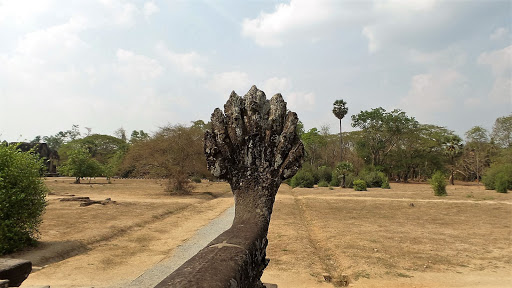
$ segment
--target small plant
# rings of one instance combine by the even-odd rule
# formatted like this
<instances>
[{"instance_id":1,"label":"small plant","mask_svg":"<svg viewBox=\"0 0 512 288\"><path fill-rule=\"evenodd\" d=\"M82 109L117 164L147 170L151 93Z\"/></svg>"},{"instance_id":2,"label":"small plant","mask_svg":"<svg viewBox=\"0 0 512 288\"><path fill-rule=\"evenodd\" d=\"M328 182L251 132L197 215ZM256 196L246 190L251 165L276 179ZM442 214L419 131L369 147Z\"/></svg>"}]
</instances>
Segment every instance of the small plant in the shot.
<instances>
[{"instance_id":1,"label":"small plant","mask_svg":"<svg viewBox=\"0 0 512 288\"><path fill-rule=\"evenodd\" d=\"M201 178L197 176L193 176L191 179L192 182L197 183L201 183Z\"/></svg>"},{"instance_id":2,"label":"small plant","mask_svg":"<svg viewBox=\"0 0 512 288\"><path fill-rule=\"evenodd\" d=\"M446 188L446 179L444 174L440 171L436 171L433 175L429 182L433 189L436 196L445 196L447 195Z\"/></svg>"},{"instance_id":3,"label":"small plant","mask_svg":"<svg viewBox=\"0 0 512 288\"><path fill-rule=\"evenodd\" d=\"M329 185L329 184L326 180L322 180L318 183L318 187L328 187Z\"/></svg>"},{"instance_id":4,"label":"small plant","mask_svg":"<svg viewBox=\"0 0 512 288\"><path fill-rule=\"evenodd\" d=\"M355 191L367 191L367 186L365 181L360 179L353 181L353 186Z\"/></svg>"}]
</instances>

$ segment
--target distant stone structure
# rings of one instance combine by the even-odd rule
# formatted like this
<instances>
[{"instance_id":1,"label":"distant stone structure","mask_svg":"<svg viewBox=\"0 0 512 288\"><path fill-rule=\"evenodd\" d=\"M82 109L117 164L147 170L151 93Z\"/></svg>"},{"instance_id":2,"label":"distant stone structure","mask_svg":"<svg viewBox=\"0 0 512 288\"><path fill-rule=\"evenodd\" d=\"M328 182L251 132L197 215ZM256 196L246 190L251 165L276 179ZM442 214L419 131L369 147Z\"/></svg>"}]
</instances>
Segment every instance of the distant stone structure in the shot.
<instances>
[{"instance_id":1,"label":"distant stone structure","mask_svg":"<svg viewBox=\"0 0 512 288\"><path fill-rule=\"evenodd\" d=\"M287 110L286 103L280 94L275 95L268 101L264 93L254 85L245 96L241 98L233 91L224 107L224 112L217 108L211 116L212 130L205 133L205 151L208 167L214 176L229 182L235 198L235 217L231 228L224 232L192 258L156 286L160 288L165 287L263 287L260 278L269 261L266 257L267 235L275 197L281 182L291 177L300 169L304 153L304 149L296 130L298 119L296 113Z\"/></svg>"},{"instance_id":2,"label":"distant stone structure","mask_svg":"<svg viewBox=\"0 0 512 288\"><path fill-rule=\"evenodd\" d=\"M23 142L19 143L13 142L8 145L16 145L19 150L23 152L27 152L32 150L39 155L39 157L44 159L44 164L46 168L45 174L50 176L57 175L57 171L56 168L59 162L60 158L58 152L48 147L47 143L31 143Z\"/></svg>"}]
</instances>

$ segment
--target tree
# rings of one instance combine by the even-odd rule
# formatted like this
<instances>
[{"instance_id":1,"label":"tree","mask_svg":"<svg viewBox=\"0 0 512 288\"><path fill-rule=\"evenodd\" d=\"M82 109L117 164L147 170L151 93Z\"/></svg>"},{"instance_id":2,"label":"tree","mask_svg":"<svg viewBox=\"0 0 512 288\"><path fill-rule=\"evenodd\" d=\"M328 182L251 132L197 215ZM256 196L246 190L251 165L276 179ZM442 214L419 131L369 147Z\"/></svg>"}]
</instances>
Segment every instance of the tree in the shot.
<instances>
[{"instance_id":1,"label":"tree","mask_svg":"<svg viewBox=\"0 0 512 288\"><path fill-rule=\"evenodd\" d=\"M28 245L32 244L39 234L38 229L46 204L45 198L48 190L40 176L40 172L43 166L42 160L38 159L38 156L29 152L21 152L16 149L16 145L0 145L0 255L12 252Z\"/></svg>"},{"instance_id":2,"label":"tree","mask_svg":"<svg viewBox=\"0 0 512 288\"><path fill-rule=\"evenodd\" d=\"M341 186L342 188L346 188L346 182L345 182L347 174L353 171L353 166L351 163L347 162L341 162L337 165L336 170L337 174L341 176L342 178Z\"/></svg>"},{"instance_id":3,"label":"tree","mask_svg":"<svg viewBox=\"0 0 512 288\"><path fill-rule=\"evenodd\" d=\"M311 165L318 164L317 161L320 157L321 152L327 143L326 138L322 135L320 133L317 128L313 127L307 132L302 134L301 139L302 142L306 151L306 159L309 160Z\"/></svg>"},{"instance_id":4,"label":"tree","mask_svg":"<svg viewBox=\"0 0 512 288\"><path fill-rule=\"evenodd\" d=\"M445 163L445 156L442 144L442 140L449 136L454 135L453 132L445 128L434 125L414 123L410 128L404 131L397 144L388 157L388 164L389 172L404 182L407 182L409 178L415 179L422 178L424 179L431 176L435 170L443 170Z\"/></svg>"},{"instance_id":5,"label":"tree","mask_svg":"<svg viewBox=\"0 0 512 288\"><path fill-rule=\"evenodd\" d=\"M336 118L338 118L340 123L340 135L339 133L340 139L340 161L344 160L343 159L343 149L342 128L342 120L348 112L348 107L346 107L346 103L347 104L344 100L340 99L341 100L336 100L333 104L333 109L332 111Z\"/></svg>"},{"instance_id":6,"label":"tree","mask_svg":"<svg viewBox=\"0 0 512 288\"><path fill-rule=\"evenodd\" d=\"M491 140L498 146L502 148L512 147L512 115L500 117L496 119L491 135Z\"/></svg>"},{"instance_id":7,"label":"tree","mask_svg":"<svg viewBox=\"0 0 512 288\"><path fill-rule=\"evenodd\" d=\"M37 136L32 140L29 142L32 144L40 143L42 139L43 138L39 135Z\"/></svg>"},{"instance_id":8,"label":"tree","mask_svg":"<svg viewBox=\"0 0 512 288\"><path fill-rule=\"evenodd\" d=\"M93 177L100 176L102 172L102 168L100 163L97 160L93 159L87 148L83 146L77 146L73 147L75 148L69 152L67 161L59 168L60 172L68 176L75 177L75 184L80 184L80 178L87 177Z\"/></svg>"},{"instance_id":9,"label":"tree","mask_svg":"<svg viewBox=\"0 0 512 288\"><path fill-rule=\"evenodd\" d=\"M194 175L203 176L207 175L206 162L203 152L203 131L197 127L187 127L180 125L169 125L161 128L154 136L144 141L135 142L128 151L122 165L124 171L132 175L145 176L149 176L168 179L167 191L177 193L189 193L191 188L188 178Z\"/></svg>"},{"instance_id":10,"label":"tree","mask_svg":"<svg viewBox=\"0 0 512 288\"><path fill-rule=\"evenodd\" d=\"M450 172L450 184L454 186L454 179L455 161L462 153L463 146L462 141L462 140L459 136L455 135L451 135L446 137L443 141L443 145L445 153L448 157L449 158Z\"/></svg>"},{"instance_id":11,"label":"tree","mask_svg":"<svg viewBox=\"0 0 512 288\"><path fill-rule=\"evenodd\" d=\"M115 137L116 137L124 141L125 142L127 142L126 130L122 127L119 128L115 131L114 132Z\"/></svg>"},{"instance_id":12,"label":"tree","mask_svg":"<svg viewBox=\"0 0 512 288\"><path fill-rule=\"evenodd\" d=\"M142 130L136 131L138 130L133 130L131 134L130 142L132 143L132 144L140 141L144 141L149 139L150 138L149 134L148 134Z\"/></svg>"},{"instance_id":13,"label":"tree","mask_svg":"<svg viewBox=\"0 0 512 288\"><path fill-rule=\"evenodd\" d=\"M408 117L405 112L398 109L388 112L384 109L380 107L367 111L362 111L358 114L352 116L352 126L361 129L360 137L356 145L360 155L364 159L370 164L374 166L382 166L386 157L397 144L403 135L405 131L418 124L414 117Z\"/></svg>"},{"instance_id":14,"label":"tree","mask_svg":"<svg viewBox=\"0 0 512 288\"><path fill-rule=\"evenodd\" d=\"M466 141L466 154L467 154L464 160L466 166L472 174L476 176L477 183L480 181L481 171L483 167L482 165L484 161L489 162L489 154L487 150L489 142L488 131L484 128L480 126L474 126L469 130L465 133ZM488 162L487 165L491 165Z\"/></svg>"}]
</instances>

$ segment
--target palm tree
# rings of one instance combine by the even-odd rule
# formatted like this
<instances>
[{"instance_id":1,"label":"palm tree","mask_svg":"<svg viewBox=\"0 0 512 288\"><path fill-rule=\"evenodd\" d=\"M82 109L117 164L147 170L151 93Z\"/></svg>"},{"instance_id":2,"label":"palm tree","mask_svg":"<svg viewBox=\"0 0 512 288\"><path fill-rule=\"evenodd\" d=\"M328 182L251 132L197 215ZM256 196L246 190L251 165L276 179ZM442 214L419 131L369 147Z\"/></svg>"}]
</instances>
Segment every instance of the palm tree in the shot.
<instances>
[{"instance_id":1,"label":"palm tree","mask_svg":"<svg viewBox=\"0 0 512 288\"><path fill-rule=\"evenodd\" d=\"M352 164L348 162L341 162L337 165L336 170L337 174L342 176L341 180L342 180L341 186L342 188L346 188L346 175L351 172L352 172L354 168Z\"/></svg>"},{"instance_id":2,"label":"palm tree","mask_svg":"<svg viewBox=\"0 0 512 288\"><path fill-rule=\"evenodd\" d=\"M333 109L332 111L336 118L338 118L340 122L340 161L342 161L343 157L343 151L342 130L342 120L348 112L348 107L346 107L346 103L347 104L344 100L340 99L341 100L336 100L333 104Z\"/></svg>"},{"instance_id":3,"label":"palm tree","mask_svg":"<svg viewBox=\"0 0 512 288\"><path fill-rule=\"evenodd\" d=\"M450 173L451 175L449 180L451 185L454 185L454 177L455 161L456 159L462 152L463 147L462 140L459 136L455 135L450 135L452 136L448 136L444 139L443 144L445 151L449 158L450 168Z\"/></svg>"}]
</instances>

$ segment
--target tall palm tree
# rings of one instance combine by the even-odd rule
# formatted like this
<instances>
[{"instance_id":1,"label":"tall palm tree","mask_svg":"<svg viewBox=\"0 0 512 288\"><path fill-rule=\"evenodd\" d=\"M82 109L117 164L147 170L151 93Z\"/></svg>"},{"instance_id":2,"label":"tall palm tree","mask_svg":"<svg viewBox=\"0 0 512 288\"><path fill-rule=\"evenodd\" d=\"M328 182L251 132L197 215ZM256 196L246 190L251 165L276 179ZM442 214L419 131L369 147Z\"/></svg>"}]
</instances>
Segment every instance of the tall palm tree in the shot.
<instances>
[{"instance_id":1,"label":"tall palm tree","mask_svg":"<svg viewBox=\"0 0 512 288\"><path fill-rule=\"evenodd\" d=\"M462 140L459 136L455 135L451 135L446 137L443 142L443 146L446 154L447 154L449 158L450 168L450 178L449 180L451 185L454 185L454 176L455 162L456 158L462 154L463 144L462 145Z\"/></svg>"},{"instance_id":2,"label":"tall palm tree","mask_svg":"<svg viewBox=\"0 0 512 288\"><path fill-rule=\"evenodd\" d=\"M343 151L342 130L342 120L348 112L348 107L346 107L346 103L347 104L344 100L340 99L341 100L336 100L333 104L333 109L332 111L336 118L338 118L340 122L340 161L344 160L343 159Z\"/></svg>"}]
</instances>

